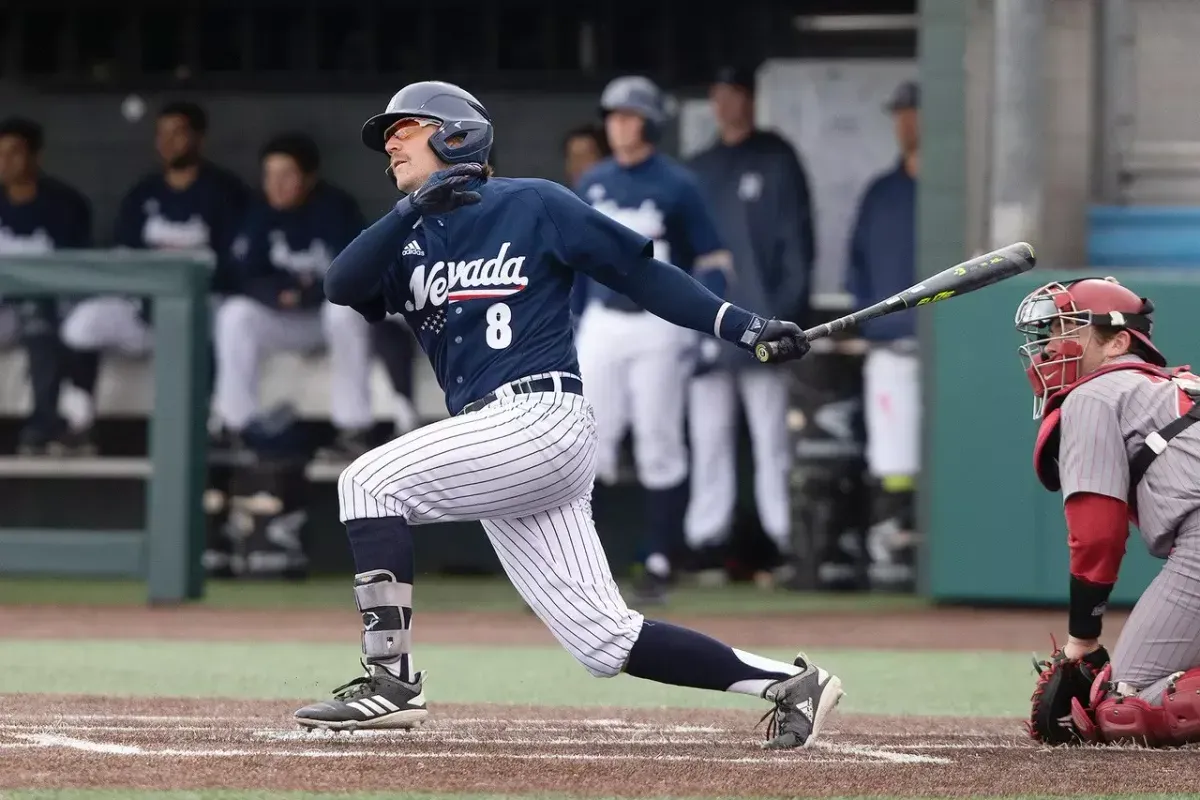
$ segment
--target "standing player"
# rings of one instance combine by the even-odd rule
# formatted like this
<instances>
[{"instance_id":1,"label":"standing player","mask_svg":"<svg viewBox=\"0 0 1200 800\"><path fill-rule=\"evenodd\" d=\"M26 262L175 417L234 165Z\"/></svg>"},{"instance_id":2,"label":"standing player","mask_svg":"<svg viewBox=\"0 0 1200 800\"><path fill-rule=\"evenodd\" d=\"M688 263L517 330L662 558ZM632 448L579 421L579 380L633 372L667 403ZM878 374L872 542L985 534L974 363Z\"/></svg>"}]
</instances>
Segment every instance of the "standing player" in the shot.
<instances>
[{"instance_id":1,"label":"standing player","mask_svg":"<svg viewBox=\"0 0 1200 800\"><path fill-rule=\"evenodd\" d=\"M43 128L32 120L12 118L0 123L0 255L25 255L88 247L91 239L91 206L78 190L43 173L40 164L43 142ZM63 349L59 336L60 299L51 297L9 298L0 307L0 328L9 328L8 335L0 334L0 344L9 339L19 339L25 348L33 401L31 416L19 435L18 451L27 455L62 452L69 445L57 412L61 380L74 374L78 366Z\"/></svg>"},{"instance_id":2,"label":"standing player","mask_svg":"<svg viewBox=\"0 0 1200 800\"><path fill-rule=\"evenodd\" d=\"M217 268L210 285L214 295L225 296L237 291L227 256L248 196L247 188L233 175L201 157L208 119L203 109L190 101L165 105L156 121L155 143L163 168L139 181L123 198L115 224L116 246L141 249L195 250L216 253ZM150 307L144 301L131 297L101 296L84 300L72 310L63 323L62 336L67 347L90 354L113 349L131 355L144 355L151 347ZM64 391L64 409L75 440L87 441L95 415L95 366L77 390L69 386Z\"/></svg>"},{"instance_id":3,"label":"standing player","mask_svg":"<svg viewBox=\"0 0 1200 800\"><path fill-rule=\"evenodd\" d=\"M288 133L272 138L261 151L263 199L252 206L232 246L232 261L245 296L231 297L217 311L214 332L216 371L213 412L227 438L236 443L242 431L259 410L259 367L266 353L284 350L309 351L328 344L331 365L330 416L339 436L330 455L350 460L368 449L367 433L372 424L370 397L371 341L370 326L354 311L325 301L322 286L323 276L333 258L365 227L365 221L352 196L319 179L319 149L306 134Z\"/></svg>"},{"instance_id":4,"label":"standing player","mask_svg":"<svg viewBox=\"0 0 1200 800\"><path fill-rule=\"evenodd\" d=\"M680 325L753 348L758 341L792 340L803 354L806 342L795 324L764 319L718 299L679 269L654 258L652 241L591 208L558 183L534 179L493 179L485 165L494 130L484 106L461 88L436 81L407 85L362 130L364 144L388 155L396 185L408 195L339 254L325 277L326 296L377 321L389 312L403 312L430 358L452 416L380 446L353 462L339 477L340 510L355 561L354 593L363 621L362 646L368 673L335 690L334 699L297 710L297 722L308 728L409 727L427 717L422 673L415 670L412 654L414 525L453 520L480 520L510 580L564 647L594 676L630 675L669 684L754 695L774 703L767 747L788 748L812 743L842 693L840 680L799 655L791 665L736 650L702 634L644 617L625 606L592 522L590 499L597 454L596 425L577 369L568 298L578 271Z\"/></svg>"},{"instance_id":5,"label":"standing player","mask_svg":"<svg viewBox=\"0 0 1200 800\"><path fill-rule=\"evenodd\" d=\"M661 601L671 575L670 552L681 548L688 493L688 460L685 425L687 390L699 341L695 333L653 314L621 292L591 279L580 282L585 299L578 332L580 369L588 383L588 398L595 412L599 442L597 475L605 484L616 481L619 449L627 428L632 428L634 457L638 479L645 492L646 551L645 572L636 588L642 603ZM692 274L715 294L722 296L733 261L722 243L693 174L669 157L657 152L655 144L668 117L660 88L644 77L632 76L614 79L603 92L600 105L612 155L583 175L575 191L597 210L652 242L654 257Z\"/></svg>"},{"instance_id":6,"label":"standing player","mask_svg":"<svg viewBox=\"0 0 1200 800\"><path fill-rule=\"evenodd\" d=\"M803 321L808 313L810 284L815 254L812 212L806 174L793 148L779 134L755 128L753 71L725 67L719 73L708 93L718 128L718 140L688 162L713 207L721 234L733 253L738 275L729 290L729 300ZM759 519L764 531L784 557L791 551L789 493L790 448L786 420L788 401L787 374L777 366L748 360L734 347L710 339L701 346L701 363L691 384L688 411L692 471L690 500L685 523L687 542L699 569L721 567L734 521L736 494L736 430L739 403L746 411L754 461L754 491Z\"/></svg>"},{"instance_id":7,"label":"standing player","mask_svg":"<svg viewBox=\"0 0 1200 800\"><path fill-rule=\"evenodd\" d=\"M920 466L920 360L914 315L894 314L867 321L860 330L870 345L863 368L867 468L872 480L872 520L867 546L871 553L870 578L876 588L912 589L915 577L916 506L915 489ZM892 117L900 154L893 168L876 177L865 190L857 209L850 245L848 283L858 307L865 307L918 282L915 268L916 188L919 169L919 87L913 82L900 84L887 108Z\"/></svg>"},{"instance_id":8,"label":"standing player","mask_svg":"<svg viewBox=\"0 0 1200 800\"><path fill-rule=\"evenodd\" d=\"M1062 491L1070 552L1070 607L1065 659L1101 656L1102 617L1123 556L1130 521L1137 525L1151 554L1166 561L1135 607L1118 638L1112 661L1099 674L1089 696L1072 714L1077 732L1087 741L1141 741L1157 746L1200 742L1200 425L1200 380L1185 367L1171 368L1151 340L1153 304L1111 279L1088 278L1067 283L1051 283L1026 296L1017 311L1015 324L1027 339L1020 351L1035 393L1034 418L1042 418L1034 459L1038 477L1049 491ZM1043 739L1053 741L1053 730L1040 730Z\"/></svg>"}]
</instances>

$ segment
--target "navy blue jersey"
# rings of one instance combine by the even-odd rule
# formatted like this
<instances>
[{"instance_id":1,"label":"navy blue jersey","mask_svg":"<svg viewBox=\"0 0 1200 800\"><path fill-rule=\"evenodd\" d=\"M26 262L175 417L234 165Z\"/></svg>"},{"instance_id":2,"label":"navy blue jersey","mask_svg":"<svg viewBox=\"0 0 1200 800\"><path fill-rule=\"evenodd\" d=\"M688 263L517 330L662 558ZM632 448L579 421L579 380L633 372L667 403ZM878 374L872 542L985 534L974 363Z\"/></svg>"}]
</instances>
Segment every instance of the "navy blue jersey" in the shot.
<instances>
[{"instance_id":1,"label":"navy blue jersey","mask_svg":"<svg viewBox=\"0 0 1200 800\"><path fill-rule=\"evenodd\" d=\"M255 201L248 212L231 247L231 263L238 284L244 293L268 306L279 307L280 294L288 289L300 292L300 308L317 307L324 299L322 279L332 260L365 226L365 220L355 200L345 192L325 183L318 183L303 204L293 209L275 210L261 197Z\"/></svg>"},{"instance_id":2,"label":"navy blue jersey","mask_svg":"<svg viewBox=\"0 0 1200 800\"><path fill-rule=\"evenodd\" d=\"M14 204L9 201L7 193L0 189L0 254L39 254L61 249L84 248L91 246L91 207L86 198L73 187L52 178L44 176L38 179L37 191L33 199L26 203Z\"/></svg>"},{"instance_id":3,"label":"navy blue jersey","mask_svg":"<svg viewBox=\"0 0 1200 800\"><path fill-rule=\"evenodd\" d=\"M629 167L621 166L611 156L600 162L582 176L576 189L579 195L594 208L653 242L654 257L691 273L697 257L725 249L710 211L694 176L687 168L667 156L655 153L645 160ZM587 297L610 307L632 311L640 309L630 299L589 280L586 286Z\"/></svg>"},{"instance_id":4,"label":"navy blue jersey","mask_svg":"<svg viewBox=\"0 0 1200 800\"><path fill-rule=\"evenodd\" d=\"M168 185L162 172L148 175L136 184L123 199L115 224L115 244L125 247L155 249L211 250L217 257L217 269L212 282L213 291L222 293L234 289L227 256L248 200L248 188L231 173L206 162L201 165L197 179L185 189L177 191Z\"/></svg>"},{"instance_id":5,"label":"navy blue jersey","mask_svg":"<svg viewBox=\"0 0 1200 800\"><path fill-rule=\"evenodd\" d=\"M452 415L468 403L513 380L550 371L579 373L568 303L576 270L604 281L652 252L649 239L593 210L560 185L539 179L495 179L481 186L482 201L445 215L424 216L401 247L394 264L383 276L382 289L388 312L403 314L430 360Z\"/></svg>"}]
</instances>

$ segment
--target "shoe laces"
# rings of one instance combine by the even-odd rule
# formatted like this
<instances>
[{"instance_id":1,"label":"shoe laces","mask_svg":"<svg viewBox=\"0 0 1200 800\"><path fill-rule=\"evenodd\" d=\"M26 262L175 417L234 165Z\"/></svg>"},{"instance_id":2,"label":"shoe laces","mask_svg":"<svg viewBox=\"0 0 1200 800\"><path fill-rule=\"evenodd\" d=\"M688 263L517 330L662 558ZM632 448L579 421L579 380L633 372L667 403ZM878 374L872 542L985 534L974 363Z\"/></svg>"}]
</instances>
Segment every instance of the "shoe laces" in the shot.
<instances>
[{"instance_id":1,"label":"shoe laces","mask_svg":"<svg viewBox=\"0 0 1200 800\"><path fill-rule=\"evenodd\" d=\"M357 677L333 690L333 698L340 700L376 692L377 676L367 667L366 663L360 660L365 672L362 676Z\"/></svg>"}]
</instances>

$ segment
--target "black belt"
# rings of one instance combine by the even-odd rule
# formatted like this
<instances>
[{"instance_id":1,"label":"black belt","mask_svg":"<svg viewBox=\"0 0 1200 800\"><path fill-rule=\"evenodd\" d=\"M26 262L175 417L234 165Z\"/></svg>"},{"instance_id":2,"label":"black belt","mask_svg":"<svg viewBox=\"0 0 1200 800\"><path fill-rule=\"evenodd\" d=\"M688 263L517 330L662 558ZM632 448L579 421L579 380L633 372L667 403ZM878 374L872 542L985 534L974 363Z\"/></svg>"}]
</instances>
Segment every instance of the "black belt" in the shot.
<instances>
[{"instance_id":1,"label":"black belt","mask_svg":"<svg viewBox=\"0 0 1200 800\"><path fill-rule=\"evenodd\" d=\"M520 380L505 385L511 389L514 395L550 392L555 392L555 378L551 377ZM562 392L572 394L583 395L583 388L581 379L567 376L561 376L557 379L560 383ZM492 392L466 405L459 413L464 414L480 410L500 398L496 392Z\"/></svg>"}]
</instances>

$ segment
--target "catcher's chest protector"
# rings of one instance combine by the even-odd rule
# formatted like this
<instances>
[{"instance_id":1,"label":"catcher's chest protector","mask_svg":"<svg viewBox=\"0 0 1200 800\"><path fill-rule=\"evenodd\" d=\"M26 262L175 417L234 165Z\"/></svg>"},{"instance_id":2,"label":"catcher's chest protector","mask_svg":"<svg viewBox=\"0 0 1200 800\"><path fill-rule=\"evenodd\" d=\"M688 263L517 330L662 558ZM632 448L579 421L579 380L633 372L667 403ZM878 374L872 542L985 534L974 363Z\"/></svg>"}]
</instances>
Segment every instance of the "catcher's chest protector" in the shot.
<instances>
[{"instance_id":1,"label":"catcher's chest protector","mask_svg":"<svg viewBox=\"0 0 1200 800\"><path fill-rule=\"evenodd\" d=\"M1050 491L1061 490L1058 462L1062 405L1070 392L1092 379L1119 370L1136 370L1166 380L1189 375L1190 366L1163 368L1144 362L1116 364L1096 370L1050 396L1046 402L1034 449L1034 469L1040 482ZM1195 422L1200 422L1200 393L1180 387L1181 407L1187 409L1183 415L1159 431L1149 436L1130 464L1130 507L1133 508L1137 485L1152 462L1165 448L1167 442Z\"/></svg>"}]
</instances>

